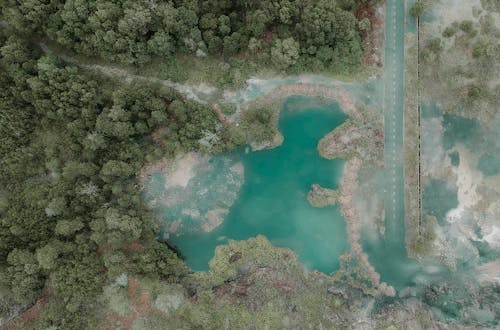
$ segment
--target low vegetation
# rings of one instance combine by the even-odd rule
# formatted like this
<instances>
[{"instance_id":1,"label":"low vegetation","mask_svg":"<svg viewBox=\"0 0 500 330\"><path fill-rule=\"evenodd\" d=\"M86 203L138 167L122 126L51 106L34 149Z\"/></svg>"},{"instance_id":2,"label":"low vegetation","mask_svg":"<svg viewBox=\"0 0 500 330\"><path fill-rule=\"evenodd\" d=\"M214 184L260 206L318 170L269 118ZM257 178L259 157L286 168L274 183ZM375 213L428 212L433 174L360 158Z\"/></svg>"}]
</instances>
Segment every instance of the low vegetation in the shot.
<instances>
[{"instance_id":1,"label":"low vegetation","mask_svg":"<svg viewBox=\"0 0 500 330\"><path fill-rule=\"evenodd\" d=\"M307 198L310 204L315 207L324 207L333 205L337 203L338 195L338 191L322 187L317 184L313 184L309 192L308 193Z\"/></svg>"},{"instance_id":2,"label":"low vegetation","mask_svg":"<svg viewBox=\"0 0 500 330\"><path fill-rule=\"evenodd\" d=\"M483 12L477 13L477 20L466 20L456 21L443 29L441 37L430 36L430 32L424 26L421 31L420 64L423 93L427 97L440 100L446 112L456 112L466 116L478 116L484 121L489 121L495 114L494 109L498 108L499 85L497 79L500 68L497 60L500 49L499 39L500 31L495 24L495 19L492 13Z\"/></svg>"}]
</instances>

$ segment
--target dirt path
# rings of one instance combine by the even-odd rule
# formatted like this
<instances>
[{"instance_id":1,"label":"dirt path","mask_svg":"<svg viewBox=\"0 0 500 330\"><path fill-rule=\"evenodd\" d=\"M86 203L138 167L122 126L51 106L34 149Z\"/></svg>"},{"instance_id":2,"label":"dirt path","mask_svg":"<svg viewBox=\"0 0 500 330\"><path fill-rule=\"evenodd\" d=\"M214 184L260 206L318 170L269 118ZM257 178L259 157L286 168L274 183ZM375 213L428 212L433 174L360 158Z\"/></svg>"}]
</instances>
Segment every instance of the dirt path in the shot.
<instances>
[{"instance_id":1,"label":"dirt path","mask_svg":"<svg viewBox=\"0 0 500 330\"><path fill-rule=\"evenodd\" d=\"M80 63L76 58L63 54L57 54L45 44L41 42L40 46L45 53L50 54L55 54L66 62L74 64L84 69L95 72L98 72L109 77L116 78L128 84L132 83L134 81L145 82L145 83L162 85L173 88L190 99L199 103L205 104L209 103L209 99L219 90L217 88L204 84L199 84L197 85L177 83L170 80L165 80L154 77L133 74L126 70L109 65L91 64Z\"/></svg>"},{"instance_id":2,"label":"dirt path","mask_svg":"<svg viewBox=\"0 0 500 330\"><path fill-rule=\"evenodd\" d=\"M214 102L212 103L212 107L216 114L220 122L225 126L230 126L231 124L231 123L222 113L219 107L218 103Z\"/></svg>"}]
</instances>

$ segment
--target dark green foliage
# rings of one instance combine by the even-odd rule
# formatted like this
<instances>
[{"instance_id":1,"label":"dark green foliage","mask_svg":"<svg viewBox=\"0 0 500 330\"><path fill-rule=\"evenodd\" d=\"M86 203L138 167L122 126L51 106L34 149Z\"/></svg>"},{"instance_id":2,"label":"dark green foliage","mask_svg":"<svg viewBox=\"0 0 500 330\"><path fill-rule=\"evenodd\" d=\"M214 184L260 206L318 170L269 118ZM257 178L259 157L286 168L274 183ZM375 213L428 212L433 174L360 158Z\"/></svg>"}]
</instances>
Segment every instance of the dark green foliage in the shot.
<instances>
[{"instance_id":1,"label":"dark green foliage","mask_svg":"<svg viewBox=\"0 0 500 330\"><path fill-rule=\"evenodd\" d=\"M15 295L16 299L20 301L25 300L31 300L37 297L43 286L44 280L40 272L40 267L34 254L28 250L12 249L9 254L7 260L8 267L6 276L10 281L11 288Z\"/></svg>"},{"instance_id":2,"label":"dark green foliage","mask_svg":"<svg viewBox=\"0 0 500 330\"><path fill-rule=\"evenodd\" d=\"M457 31L455 26L454 25L450 25L442 33L444 37L449 38L453 36L454 36Z\"/></svg>"},{"instance_id":3,"label":"dark green foliage","mask_svg":"<svg viewBox=\"0 0 500 330\"><path fill-rule=\"evenodd\" d=\"M459 28L464 32L470 36L473 37L477 34L477 32L474 27L474 23L472 21L468 20L464 20L459 24Z\"/></svg>"},{"instance_id":4,"label":"dark green foliage","mask_svg":"<svg viewBox=\"0 0 500 330\"><path fill-rule=\"evenodd\" d=\"M154 274L171 281L176 279L184 274L185 270L184 266L180 260L176 257L174 252L168 248L165 244L155 241L151 241L151 243L143 248L149 252L145 254L143 250L130 251L129 258L130 259L129 268L133 273L145 275Z\"/></svg>"},{"instance_id":5,"label":"dark green foliage","mask_svg":"<svg viewBox=\"0 0 500 330\"><path fill-rule=\"evenodd\" d=\"M172 280L186 273L183 263L164 245L155 240L153 219L141 201L136 175L146 160L157 159L166 154L151 142L150 134L161 125L169 128L168 145L174 145L177 149L196 149L202 130L215 131L216 118L209 107L186 102L170 89L133 85L118 87L85 73L50 56L42 56L38 50L20 38L7 38L0 36L0 125L1 129L0 160L0 284L7 286L19 301L32 301L38 298L44 287L49 287L54 298L41 322L62 327L71 323L73 328L82 328L85 320L75 315L88 307L88 303L102 292L103 285L122 273L138 274ZM139 251L130 248L130 243L145 247Z\"/></svg>"},{"instance_id":6,"label":"dark green foliage","mask_svg":"<svg viewBox=\"0 0 500 330\"><path fill-rule=\"evenodd\" d=\"M431 38L433 39L429 40L427 45L428 49L434 53L439 53L442 49L441 43L441 39L439 38Z\"/></svg>"},{"instance_id":7,"label":"dark green foliage","mask_svg":"<svg viewBox=\"0 0 500 330\"><path fill-rule=\"evenodd\" d=\"M478 40L480 41L476 42L473 48L472 54L474 58L484 58L493 60L495 56L496 52L496 48L494 44L485 40Z\"/></svg>"},{"instance_id":8,"label":"dark green foliage","mask_svg":"<svg viewBox=\"0 0 500 330\"><path fill-rule=\"evenodd\" d=\"M17 31L29 34L42 34L79 53L130 64L146 64L154 57L168 58L175 54L203 54L222 55L226 58L251 51L261 60L269 56L273 45L280 40L294 39L301 61L300 65L302 69L315 67L319 69L332 66L343 69L360 64L360 40L357 21L353 14L361 3L371 5L377 1L344 0L340 1L323 0L231 1L224 0L151 2L125 1L115 2L100 0L43 1L35 0L27 2L4 1L2 13L5 20ZM261 50L255 53L255 41L259 41Z\"/></svg>"},{"instance_id":9,"label":"dark green foliage","mask_svg":"<svg viewBox=\"0 0 500 330\"><path fill-rule=\"evenodd\" d=\"M96 329L98 323L97 319L100 315L102 306L100 306L100 301L94 299L82 300L73 299L68 301L63 300L51 295L42 310L37 321L39 329L49 329L52 327L57 327L61 329Z\"/></svg>"},{"instance_id":10,"label":"dark green foliage","mask_svg":"<svg viewBox=\"0 0 500 330\"><path fill-rule=\"evenodd\" d=\"M440 54L442 50L441 39L438 37L430 39L426 42L425 47L423 47L419 55L420 56L420 60L424 63L431 63L439 59Z\"/></svg>"},{"instance_id":11,"label":"dark green foliage","mask_svg":"<svg viewBox=\"0 0 500 330\"><path fill-rule=\"evenodd\" d=\"M471 84L467 86L467 92L468 102L472 102L477 101L485 97L486 90L481 85L475 84Z\"/></svg>"},{"instance_id":12,"label":"dark green foliage","mask_svg":"<svg viewBox=\"0 0 500 330\"><path fill-rule=\"evenodd\" d=\"M356 65L361 54L359 35L356 31L357 22L353 14L345 11L338 7L335 2L326 0L321 0L317 2L309 2L303 11L298 31L302 48L302 52L317 58L326 66L332 63L343 65Z\"/></svg>"},{"instance_id":13,"label":"dark green foliage","mask_svg":"<svg viewBox=\"0 0 500 330\"><path fill-rule=\"evenodd\" d=\"M248 110L243 113L240 126L246 136L246 140L249 142L256 142L258 143L272 139L275 133L275 126L276 118L274 118L275 112L269 107L255 107Z\"/></svg>"},{"instance_id":14,"label":"dark green foliage","mask_svg":"<svg viewBox=\"0 0 500 330\"><path fill-rule=\"evenodd\" d=\"M409 11L410 15L415 18L419 17L424 13L426 9L425 5L423 1L417 0L412 6Z\"/></svg>"}]
</instances>

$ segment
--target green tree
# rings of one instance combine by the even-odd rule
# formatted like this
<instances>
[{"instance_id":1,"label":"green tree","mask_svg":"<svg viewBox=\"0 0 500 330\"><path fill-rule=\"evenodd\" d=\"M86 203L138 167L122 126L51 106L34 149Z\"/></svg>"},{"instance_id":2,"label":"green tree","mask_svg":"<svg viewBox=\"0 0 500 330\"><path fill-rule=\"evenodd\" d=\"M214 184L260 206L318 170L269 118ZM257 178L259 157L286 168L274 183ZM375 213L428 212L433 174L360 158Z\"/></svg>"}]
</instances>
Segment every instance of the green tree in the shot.
<instances>
[{"instance_id":1,"label":"green tree","mask_svg":"<svg viewBox=\"0 0 500 330\"><path fill-rule=\"evenodd\" d=\"M470 20L463 20L459 25L459 27L460 29L471 37L474 37L477 33L477 32L474 28L474 23Z\"/></svg>"},{"instance_id":2,"label":"green tree","mask_svg":"<svg viewBox=\"0 0 500 330\"><path fill-rule=\"evenodd\" d=\"M52 270L56 268L59 255L62 253L62 246L61 242L57 241L52 241L36 250L36 258L41 268L47 271Z\"/></svg>"},{"instance_id":3,"label":"green tree","mask_svg":"<svg viewBox=\"0 0 500 330\"><path fill-rule=\"evenodd\" d=\"M421 16L425 12L426 8L424 1L418 0L416 1L415 1L409 11L410 15L415 18L417 18Z\"/></svg>"},{"instance_id":4,"label":"green tree","mask_svg":"<svg viewBox=\"0 0 500 330\"><path fill-rule=\"evenodd\" d=\"M443 36L447 38L449 38L456 34L456 30L455 26L451 25L447 27L446 28L443 32Z\"/></svg>"},{"instance_id":5,"label":"green tree","mask_svg":"<svg viewBox=\"0 0 500 330\"><path fill-rule=\"evenodd\" d=\"M296 63L299 58L299 51L300 47L299 43L292 38L288 38L283 40L279 39L276 40L272 49L271 50L271 56L273 61L276 65L281 67L286 68Z\"/></svg>"},{"instance_id":6,"label":"green tree","mask_svg":"<svg viewBox=\"0 0 500 330\"><path fill-rule=\"evenodd\" d=\"M269 23L269 19L268 17L263 10L257 9L257 10L249 12L247 15L246 19L248 27L248 29L247 29L253 37L260 37L265 31Z\"/></svg>"},{"instance_id":7,"label":"green tree","mask_svg":"<svg viewBox=\"0 0 500 330\"><path fill-rule=\"evenodd\" d=\"M10 280L12 291L14 292L16 300L20 302L31 300L37 296L41 291L44 282L39 265L34 254L27 250L14 249L9 254L7 260L8 264L7 273Z\"/></svg>"},{"instance_id":8,"label":"green tree","mask_svg":"<svg viewBox=\"0 0 500 330\"><path fill-rule=\"evenodd\" d=\"M63 219L58 221L54 230L56 234L65 237L69 237L73 235L77 232L84 228L84 224L80 219L68 220Z\"/></svg>"},{"instance_id":9,"label":"green tree","mask_svg":"<svg viewBox=\"0 0 500 330\"><path fill-rule=\"evenodd\" d=\"M132 166L122 161L114 160L110 160L105 163L101 169L100 174L101 179L107 182L110 182L116 178L122 178L122 179L130 177L134 172L134 170Z\"/></svg>"}]
</instances>

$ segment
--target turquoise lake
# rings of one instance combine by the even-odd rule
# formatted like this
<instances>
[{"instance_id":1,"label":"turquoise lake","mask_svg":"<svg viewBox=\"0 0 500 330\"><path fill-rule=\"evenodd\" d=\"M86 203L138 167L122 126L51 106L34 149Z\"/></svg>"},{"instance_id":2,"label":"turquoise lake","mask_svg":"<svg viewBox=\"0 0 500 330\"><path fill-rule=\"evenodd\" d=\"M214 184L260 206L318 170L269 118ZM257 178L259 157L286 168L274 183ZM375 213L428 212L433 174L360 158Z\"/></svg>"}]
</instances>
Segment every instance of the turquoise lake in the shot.
<instances>
[{"instance_id":1,"label":"turquoise lake","mask_svg":"<svg viewBox=\"0 0 500 330\"><path fill-rule=\"evenodd\" d=\"M228 239L243 240L263 233L274 245L290 248L298 254L301 261L307 268L329 273L338 269L340 254L349 249L346 234L345 221L336 205L317 209L307 202L307 194L312 184L316 183L328 188L336 189L342 176L344 161L340 159L328 160L321 157L317 150L317 144L322 137L344 122L347 118L336 103L327 103L301 96L290 96L284 103L280 114L279 129L285 138L282 145L274 149L252 152L241 150L228 154L211 157L210 162L212 169L210 173L220 173L226 171L222 168L239 161L244 165L244 181L237 196L223 223L211 232L197 231L185 231L177 235L170 235L168 241L180 251L190 268L197 271L208 269L209 260L213 257L216 246L226 243ZM164 224L179 219L188 222L196 221L176 207L157 207L155 210ZM194 185L207 185L211 193L224 183L224 177L209 174L203 179L193 178ZM166 178L159 173L152 176L146 193L151 198L160 194ZM220 203L217 196L204 198L197 206L209 203Z\"/></svg>"}]
</instances>

